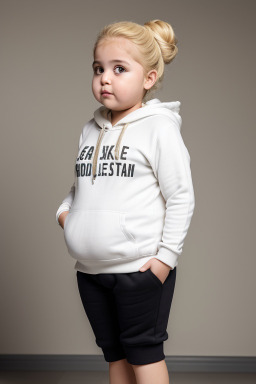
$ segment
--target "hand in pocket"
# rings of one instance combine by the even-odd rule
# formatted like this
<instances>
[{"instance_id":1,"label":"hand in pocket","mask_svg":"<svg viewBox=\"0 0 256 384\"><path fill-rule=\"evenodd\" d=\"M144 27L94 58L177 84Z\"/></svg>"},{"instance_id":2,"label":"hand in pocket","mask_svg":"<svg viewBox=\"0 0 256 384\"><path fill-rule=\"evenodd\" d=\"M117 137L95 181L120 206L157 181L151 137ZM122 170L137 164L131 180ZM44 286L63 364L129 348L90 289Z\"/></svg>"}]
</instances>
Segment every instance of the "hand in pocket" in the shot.
<instances>
[{"instance_id":1,"label":"hand in pocket","mask_svg":"<svg viewBox=\"0 0 256 384\"><path fill-rule=\"evenodd\" d=\"M69 211L65 211L61 213L58 219L60 226L64 229L65 222L66 218L69 213Z\"/></svg>"},{"instance_id":2,"label":"hand in pocket","mask_svg":"<svg viewBox=\"0 0 256 384\"><path fill-rule=\"evenodd\" d=\"M156 275L156 276L162 283L163 284L168 276L169 273L172 268L168 265L155 258L153 258L143 265L143 267L139 270L142 271L142 272L148 269L151 269L151 272Z\"/></svg>"}]
</instances>

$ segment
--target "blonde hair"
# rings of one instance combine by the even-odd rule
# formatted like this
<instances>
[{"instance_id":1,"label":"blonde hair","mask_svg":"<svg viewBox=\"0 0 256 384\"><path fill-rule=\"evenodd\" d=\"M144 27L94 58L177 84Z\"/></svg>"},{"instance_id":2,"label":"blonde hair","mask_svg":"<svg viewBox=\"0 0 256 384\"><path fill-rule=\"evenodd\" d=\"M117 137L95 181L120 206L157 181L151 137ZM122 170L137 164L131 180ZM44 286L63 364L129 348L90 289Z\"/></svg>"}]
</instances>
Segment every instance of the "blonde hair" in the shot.
<instances>
[{"instance_id":1,"label":"blonde hair","mask_svg":"<svg viewBox=\"0 0 256 384\"><path fill-rule=\"evenodd\" d=\"M178 41L170 24L161 20L156 19L147 22L143 25L138 24L130 21L126 21L116 22L105 26L98 35L93 49L93 53L95 56L95 51L98 45L102 43L107 39L122 37L128 39L136 45L140 53L140 57L138 60L143 67L145 75L151 70L157 70L157 79L154 85L144 93L144 100L148 95L157 90L162 82L164 73L164 65L170 63L174 58L178 52L177 43Z\"/></svg>"}]
</instances>

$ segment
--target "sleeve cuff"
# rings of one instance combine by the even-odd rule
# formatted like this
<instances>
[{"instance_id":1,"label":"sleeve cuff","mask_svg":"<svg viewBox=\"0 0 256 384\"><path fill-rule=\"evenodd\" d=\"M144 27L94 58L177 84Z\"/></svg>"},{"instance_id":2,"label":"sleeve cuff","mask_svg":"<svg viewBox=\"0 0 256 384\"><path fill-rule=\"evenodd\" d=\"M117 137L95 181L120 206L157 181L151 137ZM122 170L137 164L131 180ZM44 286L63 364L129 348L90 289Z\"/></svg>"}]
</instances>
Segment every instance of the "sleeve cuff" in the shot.
<instances>
[{"instance_id":1,"label":"sleeve cuff","mask_svg":"<svg viewBox=\"0 0 256 384\"><path fill-rule=\"evenodd\" d=\"M178 254L164 247L160 247L160 248L156 256L153 256L157 259L161 261L169 266L173 269L178 265Z\"/></svg>"},{"instance_id":2,"label":"sleeve cuff","mask_svg":"<svg viewBox=\"0 0 256 384\"><path fill-rule=\"evenodd\" d=\"M70 205L67 203L63 203L65 204L62 204L59 208L56 213L56 221L59 226L60 226L59 220L58 219L61 213L65 211L69 211L70 209Z\"/></svg>"}]
</instances>

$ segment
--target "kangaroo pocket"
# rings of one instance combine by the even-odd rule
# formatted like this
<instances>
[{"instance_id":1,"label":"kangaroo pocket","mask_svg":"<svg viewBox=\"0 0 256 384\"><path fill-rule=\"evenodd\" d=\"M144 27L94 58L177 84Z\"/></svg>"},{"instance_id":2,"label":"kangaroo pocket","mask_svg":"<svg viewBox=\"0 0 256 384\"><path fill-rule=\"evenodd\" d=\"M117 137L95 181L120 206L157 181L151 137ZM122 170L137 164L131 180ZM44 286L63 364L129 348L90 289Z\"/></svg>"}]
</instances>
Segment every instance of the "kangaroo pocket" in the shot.
<instances>
[{"instance_id":1,"label":"kangaroo pocket","mask_svg":"<svg viewBox=\"0 0 256 384\"><path fill-rule=\"evenodd\" d=\"M154 210L138 210L135 212L127 212L125 216L125 225L126 229L130 234L133 238L137 246L139 256L143 256L156 255L158 251L158 247L159 243L162 239L163 230L165 217L165 211L162 209L156 209Z\"/></svg>"},{"instance_id":2,"label":"kangaroo pocket","mask_svg":"<svg viewBox=\"0 0 256 384\"><path fill-rule=\"evenodd\" d=\"M106 210L79 210L71 209L65 220L64 227L64 239L70 255L78 260L88 260L92 259L105 260L124 258L134 258L138 257L138 252L134 237L132 235L125 227L125 212Z\"/></svg>"}]
</instances>

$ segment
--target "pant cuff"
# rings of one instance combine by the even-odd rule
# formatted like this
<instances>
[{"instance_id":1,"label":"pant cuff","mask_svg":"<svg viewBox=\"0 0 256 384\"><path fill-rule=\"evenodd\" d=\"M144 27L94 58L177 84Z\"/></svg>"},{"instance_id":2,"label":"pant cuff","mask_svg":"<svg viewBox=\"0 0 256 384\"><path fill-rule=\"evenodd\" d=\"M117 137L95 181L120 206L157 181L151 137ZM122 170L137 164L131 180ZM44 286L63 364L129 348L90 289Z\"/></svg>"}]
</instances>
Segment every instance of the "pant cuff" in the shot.
<instances>
[{"instance_id":1,"label":"pant cuff","mask_svg":"<svg viewBox=\"0 0 256 384\"><path fill-rule=\"evenodd\" d=\"M104 356L105 360L108 362L112 362L120 360L126 358L125 352L124 351L121 346L117 346L119 345L109 348L102 348L102 349Z\"/></svg>"},{"instance_id":2,"label":"pant cuff","mask_svg":"<svg viewBox=\"0 0 256 384\"><path fill-rule=\"evenodd\" d=\"M163 343L164 342L153 345L135 346L131 346L123 345L123 348L125 352L127 360L130 364L137 365L148 364L160 361L164 359L165 355L163 349Z\"/></svg>"}]
</instances>

